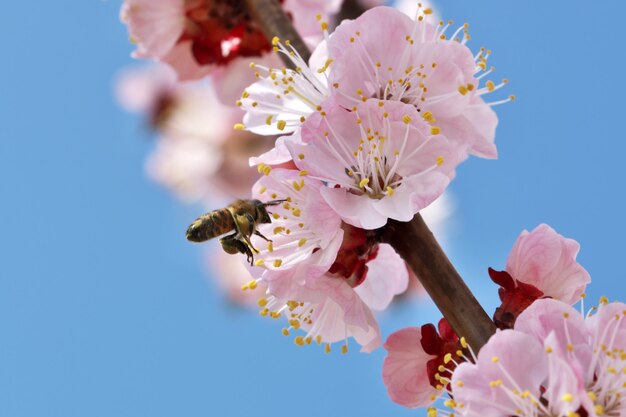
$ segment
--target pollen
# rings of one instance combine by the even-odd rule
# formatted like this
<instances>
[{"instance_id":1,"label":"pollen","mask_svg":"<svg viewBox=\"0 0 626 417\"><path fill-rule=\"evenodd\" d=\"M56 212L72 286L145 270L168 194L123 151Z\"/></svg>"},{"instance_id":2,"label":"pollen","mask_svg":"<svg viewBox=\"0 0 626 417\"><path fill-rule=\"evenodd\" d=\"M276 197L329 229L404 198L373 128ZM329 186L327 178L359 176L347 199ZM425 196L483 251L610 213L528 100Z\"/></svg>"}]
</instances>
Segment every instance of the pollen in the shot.
<instances>
[{"instance_id":1,"label":"pollen","mask_svg":"<svg viewBox=\"0 0 626 417\"><path fill-rule=\"evenodd\" d=\"M387 196L391 197L393 195L393 191L394 192L392 187L391 186L387 186L386 192Z\"/></svg>"},{"instance_id":2,"label":"pollen","mask_svg":"<svg viewBox=\"0 0 626 417\"><path fill-rule=\"evenodd\" d=\"M277 46L279 44L280 40L281 39L277 36L275 36L273 37L271 42L273 46Z\"/></svg>"},{"instance_id":3,"label":"pollen","mask_svg":"<svg viewBox=\"0 0 626 417\"><path fill-rule=\"evenodd\" d=\"M561 401L568 402L572 402L573 400L574 399L572 394L570 393L566 393L561 397Z\"/></svg>"},{"instance_id":4,"label":"pollen","mask_svg":"<svg viewBox=\"0 0 626 417\"><path fill-rule=\"evenodd\" d=\"M306 170L302 170L299 172L299 176L306 176L308 175L308 171Z\"/></svg>"},{"instance_id":5,"label":"pollen","mask_svg":"<svg viewBox=\"0 0 626 417\"><path fill-rule=\"evenodd\" d=\"M265 259L258 259L255 261L255 265L258 266L263 266L265 261L263 260Z\"/></svg>"},{"instance_id":6,"label":"pollen","mask_svg":"<svg viewBox=\"0 0 626 417\"><path fill-rule=\"evenodd\" d=\"M277 259L273 261L273 266L277 268L281 266L282 265L282 261L281 259Z\"/></svg>"},{"instance_id":7,"label":"pollen","mask_svg":"<svg viewBox=\"0 0 626 417\"><path fill-rule=\"evenodd\" d=\"M267 176L269 175L272 169L270 166L265 166L263 169L263 174Z\"/></svg>"},{"instance_id":8,"label":"pollen","mask_svg":"<svg viewBox=\"0 0 626 417\"><path fill-rule=\"evenodd\" d=\"M236 123L238 124L235 124L233 128L235 129L233 130L245 130L245 125L241 123Z\"/></svg>"},{"instance_id":9,"label":"pollen","mask_svg":"<svg viewBox=\"0 0 626 417\"><path fill-rule=\"evenodd\" d=\"M273 115L269 115L266 119L266 123L267 125L271 125L272 121Z\"/></svg>"},{"instance_id":10,"label":"pollen","mask_svg":"<svg viewBox=\"0 0 626 417\"><path fill-rule=\"evenodd\" d=\"M444 161L444 158L442 156L438 156L436 160L437 167L438 166L439 166L443 165Z\"/></svg>"},{"instance_id":11,"label":"pollen","mask_svg":"<svg viewBox=\"0 0 626 417\"><path fill-rule=\"evenodd\" d=\"M359 183L359 187L363 188L364 187L369 183L369 178L366 178L362 179Z\"/></svg>"},{"instance_id":12,"label":"pollen","mask_svg":"<svg viewBox=\"0 0 626 417\"><path fill-rule=\"evenodd\" d=\"M444 357L444 364L448 364L452 359L452 355L449 353L447 353Z\"/></svg>"},{"instance_id":13,"label":"pollen","mask_svg":"<svg viewBox=\"0 0 626 417\"><path fill-rule=\"evenodd\" d=\"M264 307L268 304L268 300L265 298L260 298L257 303L259 307Z\"/></svg>"},{"instance_id":14,"label":"pollen","mask_svg":"<svg viewBox=\"0 0 626 417\"><path fill-rule=\"evenodd\" d=\"M278 130L283 131L286 126L286 121L282 120L280 120L277 122L277 126Z\"/></svg>"},{"instance_id":15,"label":"pollen","mask_svg":"<svg viewBox=\"0 0 626 417\"><path fill-rule=\"evenodd\" d=\"M331 352L331 348L330 344L327 343L325 346L324 351L325 349L325 353L329 354Z\"/></svg>"},{"instance_id":16,"label":"pollen","mask_svg":"<svg viewBox=\"0 0 626 417\"><path fill-rule=\"evenodd\" d=\"M347 345L343 345L342 348L342 354L347 354L348 352L348 347Z\"/></svg>"},{"instance_id":17,"label":"pollen","mask_svg":"<svg viewBox=\"0 0 626 417\"><path fill-rule=\"evenodd\" d=\"M282 334L285 336L289 336L290 334L289 330L287 328L283 328L282 330Z\"/></svg>"},{"instance_id":18,"label":"pollen","mask_svg":"<svg viewBox=\"0 0 626 417\"><path fill-rule=\"evenodd\" d=\"M434 135L438 135L442 132L441 131L440 127L436 126L432 126L431 129L431 134Z\"/></svg>"},{"instance_id":19,"label":"pollen","mask_svg":"<svg viewBox=\"0 0 626 417\"><path fill-rule=\"evenodd\" d=\"M495 90L495 85L493 81L489 80L485 83L485 84L489 92L491 92Z\"/></svg>"},{"instance_id":20,"label":"pollen","mask_svg":"<svg viewBox=\"0 0 626 417\"><path fill-rule=\"evenodd\" d=\"M463 85L464 86L459 86L458 89L459 93L463 95L465 95L469 92L468 91L467 87Z\"/></svg>"},{"instance_id":21,"label":"pollen","mask_svg":"<svg viewBox=\"0 0 626 417\"><path fill-rule=\"evenodd\" d=\"M259 194L263 194L267 189L268 188L264 185L260 187L259 190Z\"/></svg>"},{"instance_id":22,"label":"pollen","mask_svg":"<svg viewBox=\"0 0 626 417\"><path fill-rule=\"evenodd\" d=\"M433 123L436 121L433 115L429 110L422 115L423 119L427 121L428 122Z\"/></svg>"},{"instance_id":23,"label":"pollen","mask_svg":"<svg viewBox=\"0 0 626 417\"><path fill-rule=\"evenodd\" d=\"M306 157L305 156L303 153L300 153L298 156L299 159L302 160Z\"/></svg>"},{"instance_id":24,"label":"pollen","mask_svg":"<svg viewBox=\"0 0 626 417\"><path fill-rule=\"evenodd\" d=\"M307 239L305 238L301 238L298 242L298 247L302 247L307 241Z\"/></svg>"},{"instance_id":25,"label":"pollen","mask_svg":"<svg viewBox=\"0 0 626 417\"><path fill-rule=\"evenodd\" d=\"M402 122L403 120L404 124L408 124L407 125L413 120L407 115L404 115L402 118Z\"/></svg>"},{"instance_id":26,"label":"pollen","mask_svg":"<svg viewBox=\"0 0 626 417\"><path fill-rule=\"evenodd\" d=\"M498 363L499 361L499 357L497 356L493 356L491 359L492 362L494 363Z\"/></svg>"}]
</instances>

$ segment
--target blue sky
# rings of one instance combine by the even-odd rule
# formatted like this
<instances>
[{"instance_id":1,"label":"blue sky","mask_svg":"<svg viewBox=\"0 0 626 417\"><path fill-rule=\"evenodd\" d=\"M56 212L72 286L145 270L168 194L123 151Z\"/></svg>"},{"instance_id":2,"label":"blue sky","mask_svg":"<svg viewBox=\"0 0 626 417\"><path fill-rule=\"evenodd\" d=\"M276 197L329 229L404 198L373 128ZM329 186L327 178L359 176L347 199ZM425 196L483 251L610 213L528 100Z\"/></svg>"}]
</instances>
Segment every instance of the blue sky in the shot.
<instances>
[{"instance_id":1,"label":"blue sky","mask_svg":"<svg viewBox=\"0 0 626 417\"><path fill-rule=\"evenodd\" d=\"M112 80L116 71L130 63L126 30L118 21L119 1L60 0L53 2L7 2L0 31L0 44L5 58L0 68L0 183L2 191L0 291L0 415L13 417L260 416L296 412L302 417L322 415L398 416L423 414L390 403L380 377L384 352L326 356L318 349L301 349L280 335L279 325L227 304L202 268L202 250L185 242L182 233L201 208L184 206L144 177L143 161L153 144L143 133L141 120L120 110L112 98ZM508 252L520 230L545 222L581 243L580 262L589 270L594 281L588 292L592 301L602 294L626 300L625 272L620 268L626 230L623 160L626 150L624 126L624 52L621 28L609 20L626 12L623 2L609 1L594 9L589 2L524 1L439 1L438 7L443 18L471 24L472 47L489 46L499 75L511 79L508 90L519 97L515 103L499 107L500 123L497 136L500 158L496 161L473 159L461 166L452 187L457 206L449 242L449 256L490 312L496 306L496 289L488 282L486 267L503 267ZM437 320L438 314L430 303L397 306L381 318L384 335L405 326Z\"/></svg>"}]
</instances>

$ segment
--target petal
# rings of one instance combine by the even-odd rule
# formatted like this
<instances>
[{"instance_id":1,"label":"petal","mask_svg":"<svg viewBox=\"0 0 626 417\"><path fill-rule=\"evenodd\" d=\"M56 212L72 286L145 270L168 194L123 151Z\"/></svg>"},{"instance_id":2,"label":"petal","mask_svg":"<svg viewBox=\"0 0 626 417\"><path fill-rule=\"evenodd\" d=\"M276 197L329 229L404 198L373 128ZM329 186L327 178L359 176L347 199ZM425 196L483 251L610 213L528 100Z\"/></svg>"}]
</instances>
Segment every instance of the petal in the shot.
<instances>
[{"instance_id":1,"label":"petal","mask_svg":"<svg viewBox=\"0 0 626 417\"><path fill-rule=\"evenodd\" d=\"M354 289L360 297L371 309L379 311L388 307L394 296L403 293L408 288L408 273L406 265L403 260L390 245L384 244L379 244L377 257L367 263L368 270L365 281Z\"/></svg>"},{"instance_id":2,"label":"petal","mask_svg":"<svg viewBox=\"0 0 626 417\"><path fill-rule=\"evenodd\" d=\"M390 397L394 402L411 408L427 406L433 402L433 397L438 397L441 393L431 385L428 377L426 363L435 357L424 352L421 345L421 331L419 327L409 327L396 332L390 335L384 346L387 351L387 356L384 361L383 368L383 379Z\"/></svg>"}]
</instances>

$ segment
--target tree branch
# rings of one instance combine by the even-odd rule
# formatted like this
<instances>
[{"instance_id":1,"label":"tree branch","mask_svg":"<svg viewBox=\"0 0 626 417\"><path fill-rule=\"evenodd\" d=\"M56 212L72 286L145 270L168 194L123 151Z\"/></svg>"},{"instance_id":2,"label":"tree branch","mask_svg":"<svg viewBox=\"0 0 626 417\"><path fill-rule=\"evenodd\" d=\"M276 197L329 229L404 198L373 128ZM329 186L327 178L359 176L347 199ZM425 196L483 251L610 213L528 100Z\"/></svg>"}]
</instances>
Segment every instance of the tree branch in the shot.
<instances>
[{"instance_id":1,"label":"tree branch","mask_svg":"<svg viewBox=\"0 0 626 417\"><path fill-rule=\"evenodd\" d=\"M307 63L311 55L308 48L299 34L295 29L289 18L283 10L278 0L245 0L248 11L252 17L261 27L268 40L272 40L276 36L280 38L282 42L289 40L291 44L298 52ZM279 55L287 67L294 69L292 62L284 54Z\"/></svg>"},{"instance_id":2,"label":"tree branch","mask_svg":"<svg viewBox=\"0 0 626 417\"><path fill-rule=\"evenodd\" d=\"M485 344L490 336L495 333L495 326L460 276L443 251L419 213L409 222L400 222L392 220L383 228L381 240L390 244L413 270L428 293L452 327L459 336L463 336L476 352Z\"/></svg>"}]
</instances>

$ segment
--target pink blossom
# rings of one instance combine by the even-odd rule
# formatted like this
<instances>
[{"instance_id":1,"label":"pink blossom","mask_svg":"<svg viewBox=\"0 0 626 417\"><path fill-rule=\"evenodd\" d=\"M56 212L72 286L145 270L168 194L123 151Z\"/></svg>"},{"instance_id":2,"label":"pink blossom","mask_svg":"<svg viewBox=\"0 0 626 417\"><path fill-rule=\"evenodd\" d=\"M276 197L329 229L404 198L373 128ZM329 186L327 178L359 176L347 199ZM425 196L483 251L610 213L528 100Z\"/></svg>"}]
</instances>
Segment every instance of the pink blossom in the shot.
<instances>
[{"instance_id":1,"label":"pink blossom","mask_svg":"<svg viewBox=\"0 0 626 417\"><path fill-rule=\"evenodd\" d=\"M405 328L390 335L384 346L388 353L383 366L383 379L390 397L395 402L410 408L427 406L434 402L441 394L444 387L448 383L448 378L441 375L450 375L454 369L455 362L450 362L452 357L458 357L457 351L461 348L458 337L451 328L446 320L442 319L439 323L438 330L431 323L420 327Z\"/></svg>"},{"instance_id":2,"label":"pink blossom","mask_svg":"<svg viewBox=\"0 0 626 417\"><path fill-rule=\"evenodd\" d=\"M253 275L260 277L255 281L268 286L267 295L260 300L261 314L276 317L287 315L289 326L282 331L288 336L294 330L304 329L307 335L296 337L295 342L299 345L309 344L313 341L327 344L326 351L330 350L330 343L346 340L342 351L347 350L347 337L353 337L368 352L381 345L380 331L372 311L385 308L394 296L406 289L408 276L404 262L389 246L376 244L365 232L342 224L341 219L324 200L318 191L325 185L303 172L259 166L265 174L253 188L253 196L262 200L279 199L286 200L282 205L271 207L273 223L259 226L259 231L272 242L254 237L252 242L258 250Z\"/></svg>"},{"instance_id":3,"label":"pink blossom","mask_svg":"<svg viewBox=\"0 0 626 417\"><path fill-rule=\"evenodd\" d=\"M491 107L492 103L484 103L482 95L500 89L506 82L498 84L488 81L481 87L481 79L492 71L487 69L486 62L489 53L482 50L475 56L465 45L469 37L466 33L466 26L461 26L448 40L446 35L449 25L442 22L436 26L429 23L430 8L415 20L394 9L386 7L378 7L367 11L357 19L343 22L335 31L328 41L328 56L334 60L329 76L329 84L334 86L333 93L343 107L350 108L361 101L370 98L400 101L413 105L430 123L440 128L443 134L461 148L481 157L495 158L497 154L494 141L497 118ZM459 34L462 39L455 41Z\"/></svg>"},{"instance_id":4,"label":"pink blossom","mask_svg":"<svg viewBox=\"0 0 626 417\"><path fill-rule=\"evenodd\" d=\"M626 375L623 371L626 358L626 305L619 303L610 303L603 297L595 315L585 317L566 303L551 299L537 300L518 317L514 330L506 330L496 333L481 350L475 363L462 363L454 371L451 387L454 400L447 402L461 416L529 416L622 415L626 410L626 405L622 399L626 391Z\"/></svg>"},{"instance_id":5,"label":"pink blossom","mask_svg":"<svg viewBox=\"0 0 626 417\"><path fill-rule=\"evenodd\" d=\"M181 80L192 80L201 78L220 68L230 67L228 71L218 71L216 75L220 77L219 86L225 87L219 96L228 101L234 101L244 87L251 81L247 71L236 70L248 64L247 59L254 57L271 56L272 47L258 25L250 16L241 0L228 1L178 0L125 0L121 12L121 20L127 24L132 41L137 44L137 49L132 55L137 58L147 58L165 62L173 67ZM301 0L284 0L283 5L292 18L297 29L312 45L319 41L321 31L314 17L318 14L325 16L337 12L342 0L325 0L321 1ZM268 62L276 62L276 56L270 58L262 58ZM238 85L236 94L232 94L234 85Z\"/></svg>"},{"instance_id":6,"label":"pink blossom","mask_svg":"<svg viewBox=\"0 0 626 417\"><path fill-rule=\"evenodd\" d=\"M286 144L296 165L327 184L320 192L329 205L339 214L346 223L365 229L375 229L384 225L388 218L407 221L442 194L454 174L454 168L458 162L458 157L447 140L422 119L414 107L398 102L369 100L348 111L331 103L326 104L322 111L311 116L302 126L301 141L290 141Z\"/></svg>"},{"instance_id":7,"label":"pink blossom","mask_svg":"<svg viewBox=\"0 0 626 417\"><path fill-rule=\"evenodd\" d=\"M525 231L519 236L507 260L506 271L499 272L489 268L489 274L493 281L501 286L499 293L502 304L497 309L494 316L494 321L499 328L511 328L515 322L515 318L536 299L546 297L557 299L572 304L580 299L586 286L590 281L590 276L584 268L576 262L576 257L580 247L576 241L564 238L547 225L543 224L531 232Z\"/></svg>"},{"instance_id":8,"label":"pink blossom","mask_svg":"<svg viewBox=\"0 0 626 417\"><path fill-rule=\"evenodd\" d=\"M589 273L575 260L581 246L576 241L562 236L549 226L542 223L531 232L523 231L515 243L506 263L506 270L517 281L535 286L547 296L571 304L577 302L583 293L587 284L591 281Z\"/></svg>"}]
</instances>

